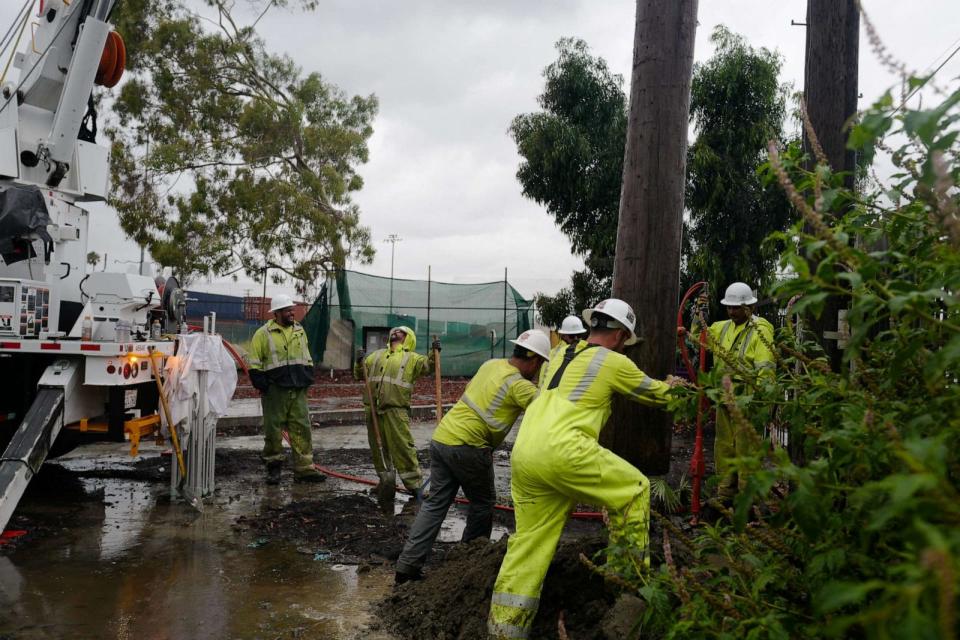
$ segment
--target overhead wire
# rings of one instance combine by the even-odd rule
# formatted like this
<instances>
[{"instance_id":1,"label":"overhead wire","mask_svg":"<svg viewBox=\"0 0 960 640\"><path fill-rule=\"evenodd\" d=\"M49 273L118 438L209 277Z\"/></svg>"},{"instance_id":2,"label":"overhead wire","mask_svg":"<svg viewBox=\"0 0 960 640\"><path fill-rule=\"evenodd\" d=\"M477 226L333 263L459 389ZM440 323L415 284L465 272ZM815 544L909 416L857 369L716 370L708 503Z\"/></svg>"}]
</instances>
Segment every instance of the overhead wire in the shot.
<instances>
[{"instance_id":1,"label":"overhead wire","mask_svg":"<svg viewBox=\"0 0 960 640\"><path fill-rule=\"evenodd\" d=\"M950 47L957 45L953 50L939 65L905 96L898 107L890 115L894 115L905 107L908 100L912 97L932 80L934 76L942 70L950 60L960 52L960 38L958 38L944 52L949 51ZM941 53L927 68L928 71L937 60L945 54Z\"/></svg>"}]
</instances>

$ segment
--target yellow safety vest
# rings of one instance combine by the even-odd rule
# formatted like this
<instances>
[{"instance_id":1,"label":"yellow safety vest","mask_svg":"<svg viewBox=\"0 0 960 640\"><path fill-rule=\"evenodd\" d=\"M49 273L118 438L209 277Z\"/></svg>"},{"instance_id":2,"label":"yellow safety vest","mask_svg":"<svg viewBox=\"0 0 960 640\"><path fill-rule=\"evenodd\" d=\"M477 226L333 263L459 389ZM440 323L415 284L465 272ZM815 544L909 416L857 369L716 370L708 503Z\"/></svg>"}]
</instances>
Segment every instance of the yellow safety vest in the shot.
<instances>
[{"instance_id":1,"label":"yellow safety vest","mask_svg":"<svg viewBox=\"0 0 960 640\"><path fill-rule=\"evenodd\" d=\"M407 334L403 344L395 350L381 349L370 354L364 359L362 368L358 363L354 370L354 374L357 379L362 379L364 366L366 371L378 409L403 408L410 408L414 383L417 378L432 373L433 369L432 359L420 354L415 353L416 338L412 331L404 327ZM370 405L365 389L363 395L363 405Z\"/></svg>"},{"instance_id":2,"label":"yellow safety vest","mask_svg":"<svg viewBox=\"0 0 960 640\"><path fill-rule=\"evenodd\" d=\"M460 399L443 418L433 434L433 440L451 446L467 445L477 447L496 447L503 441L520 414L532 401L538 392L535 385L521 376L517 368L504 359L493 359L484 363L471 380Z\"/></svg>"},{"instance_id":3,"label":"yellow safety vest","mask_svg":"<svg viewBox=\"0 0 960 640\"><path fill-rule=\"evenodd\" d=\"M767 345L773 345L773 327L770 322L758 316L752 316L749 320L738 326L731 320L718 321L709 326L709 332L715 343L763 376L773 375L775 364L774 356ZM714 357L714 365L720 372L727 368L722 357ZM696 336L696 325L692 335Z\"/></svg>"},{"instance_id":4,"label":"yellow safety vest","mask_svg":"<svg viewBox=\"0 0 960 640\"><path fill-rule=\"evenodd\" d=\"M302 388L313 383L313 364L305 331L299 322L285 328L271 319L266 324L259 328L253 336L248 357L248 365L250 369L265 372L270 383L280 386Z\"/></svg>"},{"instance_id":5,"label":"yellow safety vest","mask_svg":"<svg viewBox=\"0 0 960 640\"><path fill-rule=\"evenodd\" d=\"M555 387L554 380L565 359L566 349L550 359L538 397L527 408L515 448L524 443L536 443L539 448L550 442L560 442L578 435L584 435L596 441L611 412L611 400L615 393L646 405L661 406L667 404L669 385L646 375L625 355L581 341L574 346L575 357L569 362Z\"/></svg>"}]
</instances>

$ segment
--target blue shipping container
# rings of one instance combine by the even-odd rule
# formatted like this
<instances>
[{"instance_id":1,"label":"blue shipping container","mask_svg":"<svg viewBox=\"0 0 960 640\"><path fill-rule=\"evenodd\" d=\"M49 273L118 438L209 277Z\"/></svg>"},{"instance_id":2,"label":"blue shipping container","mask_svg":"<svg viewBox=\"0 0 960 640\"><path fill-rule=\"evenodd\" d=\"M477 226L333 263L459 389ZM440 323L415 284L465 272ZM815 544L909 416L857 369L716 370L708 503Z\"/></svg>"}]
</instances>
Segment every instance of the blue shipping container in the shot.
<instances>
[{"instance_id":1,"label":"blue shipping container","mask_svg":"<svg viewBox=\"0 0 960 640\"><path fill-rule=\"evenodd\" d=\"M244 320L244 298L242 297L193 291L187 291L187 318L191 320L201 319L212 312L217 314L218 319L229 320Z\"/></svg>"}]
</instances>

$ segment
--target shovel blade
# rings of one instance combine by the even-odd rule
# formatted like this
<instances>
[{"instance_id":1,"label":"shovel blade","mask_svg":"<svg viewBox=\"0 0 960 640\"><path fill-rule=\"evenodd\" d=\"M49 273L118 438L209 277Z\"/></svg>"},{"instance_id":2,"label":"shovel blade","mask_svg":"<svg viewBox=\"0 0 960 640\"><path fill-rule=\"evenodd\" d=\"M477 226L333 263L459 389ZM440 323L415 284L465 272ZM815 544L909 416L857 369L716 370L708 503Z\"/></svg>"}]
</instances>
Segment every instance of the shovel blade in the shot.
<instances>
[{"instance_id":1,"label":"shovel blade","mask_svg":"<svg viewBox=\"0 0 960 640\"><path fill-rule=\"evenodd\" d=\"M380 475L380 481L377 488L377 497L378 503L383 511L392 513L394 503L396 494L396 475L395 471L387 471Z\"/></svg>"}]
</instances>

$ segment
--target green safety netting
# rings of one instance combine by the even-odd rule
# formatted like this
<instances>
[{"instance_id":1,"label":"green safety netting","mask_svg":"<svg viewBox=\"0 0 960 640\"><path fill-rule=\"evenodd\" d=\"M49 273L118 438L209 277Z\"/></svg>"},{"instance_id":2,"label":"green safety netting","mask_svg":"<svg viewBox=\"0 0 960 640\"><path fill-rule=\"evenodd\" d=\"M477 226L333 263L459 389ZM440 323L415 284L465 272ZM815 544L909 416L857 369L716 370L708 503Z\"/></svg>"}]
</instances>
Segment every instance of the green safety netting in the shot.
<instances>
[{"instance_id":1,"label":"green safety netting","mask_svg":"<svg viewBox=\"0 0 960 640\"><path fill-rule=\"evenodd\" d=\"M329 279L303 321L308 334L314 362L323 362L331 321L352 323L353 349L362 348L365 332L404 324L414 329L418 337L417 352L427 353L433 335L437 335L443 343L442 366L444 375L472 376L483 362L492 357L502 357L513 349L506 341L531 328L533 302L525 299L505 280L475 284L457 284L423 280L394 279L344 270Z\"/></svg>"}]
</instances>

